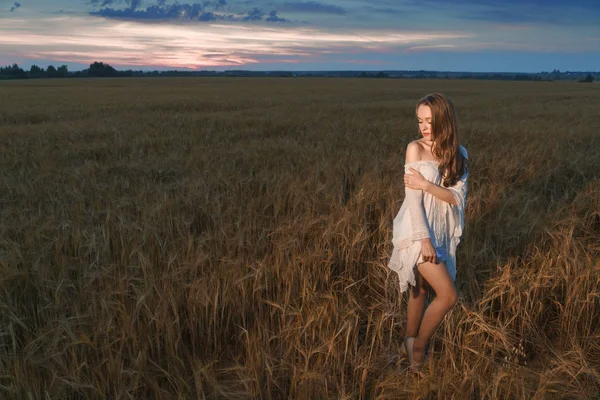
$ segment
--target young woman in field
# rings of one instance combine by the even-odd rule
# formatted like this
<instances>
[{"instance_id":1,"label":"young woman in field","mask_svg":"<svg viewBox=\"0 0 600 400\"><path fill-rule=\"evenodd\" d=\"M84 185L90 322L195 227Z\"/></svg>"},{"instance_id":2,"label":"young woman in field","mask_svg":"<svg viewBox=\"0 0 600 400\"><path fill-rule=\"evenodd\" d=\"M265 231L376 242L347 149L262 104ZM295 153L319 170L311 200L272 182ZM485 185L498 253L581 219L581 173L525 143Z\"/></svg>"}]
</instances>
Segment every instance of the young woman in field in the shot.
<instances>
[{"instance_id":1,"label":"young woman in field","mask_svg":"<svg viewBox=\"0 0 600 400\"><path fill-rule=\"evenodd\" d=\"M408 357L411 371L422 375L419 368L423 361L429 341L445 316L456 303L457 293L454 283L456 275L456 249L463 231L467 190L468 166L466 149L460 145L453 103L442 94L436 93L424 96L417 104L416 113L421 137L407 144L404 181L405 187L405 199L393 223L393 250L388 267L398 273L401 294L411 286L408 303L406 334L402 348ZM431 287L436 294L435 298L425 310L427 287Z\"/></svg>"}]
</instances>

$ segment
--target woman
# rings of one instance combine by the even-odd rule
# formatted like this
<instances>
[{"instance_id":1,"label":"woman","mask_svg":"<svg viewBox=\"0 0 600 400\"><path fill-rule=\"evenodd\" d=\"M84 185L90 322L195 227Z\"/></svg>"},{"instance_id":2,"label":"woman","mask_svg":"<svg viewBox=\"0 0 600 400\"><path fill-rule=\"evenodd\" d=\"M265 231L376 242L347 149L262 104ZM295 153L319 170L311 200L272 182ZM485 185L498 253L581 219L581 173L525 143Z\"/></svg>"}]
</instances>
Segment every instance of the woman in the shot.
<instances>
[{"instance_id":1,"label":"woman","mask_svg":"<svg viewBox=\"0 0 600 400\"><path fill-rule=\"evenodd\" d=\"M467 150L460 145L453 103L442 94L436 93L424 96L417 104L416 112L421 138L407 145L404 181L405 185L405 199L393 223L393 251L388 267L398 273L401 293L411 286L408 303L406 335L401 349L407 354L410 364L410 370L421 375L419 368L422 362L430 339L445 316L456 303L457 295L454 283L456 275L456 249L463 231L468 177ZM435 291L436 297L424 312L427 293L425 283Z\"/></svg>"}]
</instances>

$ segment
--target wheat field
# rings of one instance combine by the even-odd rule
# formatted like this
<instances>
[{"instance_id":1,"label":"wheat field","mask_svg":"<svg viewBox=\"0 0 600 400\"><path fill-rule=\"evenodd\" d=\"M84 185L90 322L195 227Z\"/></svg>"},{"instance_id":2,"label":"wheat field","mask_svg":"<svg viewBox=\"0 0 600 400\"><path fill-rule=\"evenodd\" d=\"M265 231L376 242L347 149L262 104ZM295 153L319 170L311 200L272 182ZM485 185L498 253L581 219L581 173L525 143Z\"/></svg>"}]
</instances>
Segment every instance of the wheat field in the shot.
<instances>
[{"instance_id":1,"label":"wheat field","mask_svg":"<svg viewBox=\"0 0 600 400\"><path fill-rule=\"evenodd\" d=\"M340 79L145 78L42 80L0 82L0 398L24 399L563 399L600 399L600 137L600 86L572 83L439 80ZM434 335L424 379L408 373L399 350L404 333L407 297L398 293L397 276L386 267L392 247L392 223L404 196L402 180L405 146L418 136L413 106L422 95L436 90L449 95L456 105L462 143L469 151L471 167L465 231L457 256L459 301Z\"/></svg>"}]
</instances>

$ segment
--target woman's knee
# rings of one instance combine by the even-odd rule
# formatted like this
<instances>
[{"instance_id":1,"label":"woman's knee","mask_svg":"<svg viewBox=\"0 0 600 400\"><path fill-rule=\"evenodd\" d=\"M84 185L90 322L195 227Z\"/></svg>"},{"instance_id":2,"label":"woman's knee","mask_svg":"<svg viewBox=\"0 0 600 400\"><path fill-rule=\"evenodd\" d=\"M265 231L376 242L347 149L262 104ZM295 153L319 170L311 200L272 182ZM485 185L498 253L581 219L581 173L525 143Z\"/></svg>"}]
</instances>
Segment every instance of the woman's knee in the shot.
<instances>
[{"instance_id":1,"label":"woman's knee","mask_svg":"<svg viewBox=\"0 0 600 400\"><path fill-rule=\"evenodd\" d=\"M443 262L436 264L426 262L426 263L419 264L419 274L427 281L429 285L434 291L437 298L445 303L450 309L458 302L458 295L452 279L449 275Z\"/></svg>"},{"instance_id":2,"label":"woman's knee","mask_svg":"<svg viewBox=\"0 0 600 400\"><path fill-rule=\"evenodd\" d=\"M444 294L443 297L445 301L450 308L454 307L457 303L458 299L458 295L456 291L454 289Z\"/></svg>"},{"instance_id":3,"label":"woman's knee","mask_svg":"<svg viewBox=\"0 0 600 400\"><path fill-rule=\"evenodd\" d=\"M436 292L436 299L438 299L444 303L449 309L454 307L456 304L458 300L458 296L456 290L453 288L448 288L448 290L442 291L439 293Z\"/></svg>"}]
</instances>

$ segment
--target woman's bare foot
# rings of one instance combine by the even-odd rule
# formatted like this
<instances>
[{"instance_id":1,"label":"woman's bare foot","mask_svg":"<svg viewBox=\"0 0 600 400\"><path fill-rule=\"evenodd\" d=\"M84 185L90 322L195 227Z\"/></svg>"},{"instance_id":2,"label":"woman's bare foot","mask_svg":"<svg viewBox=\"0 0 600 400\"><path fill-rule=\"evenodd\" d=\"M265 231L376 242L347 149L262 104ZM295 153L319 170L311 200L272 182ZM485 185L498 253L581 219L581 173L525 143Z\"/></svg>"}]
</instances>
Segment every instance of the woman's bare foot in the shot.
<instances>
[{"instance_id":1,"label":"woman's bare foot","mask_svg":"<svg viewBox=\"0 0 600 400\"><path fill-rule=\"evenodd\" d=\"M413 351L414 349L414 345L415 337L406 337L404 340L404 346L407 353L407 358L408 356L410 366L409 367L409 371L416 374L420 377L424 378L425 376L421 370L420 372L420 368L423 362L415 360ZM423 357L421 354L421 360Z\"/></svg>"}]
</instances>

